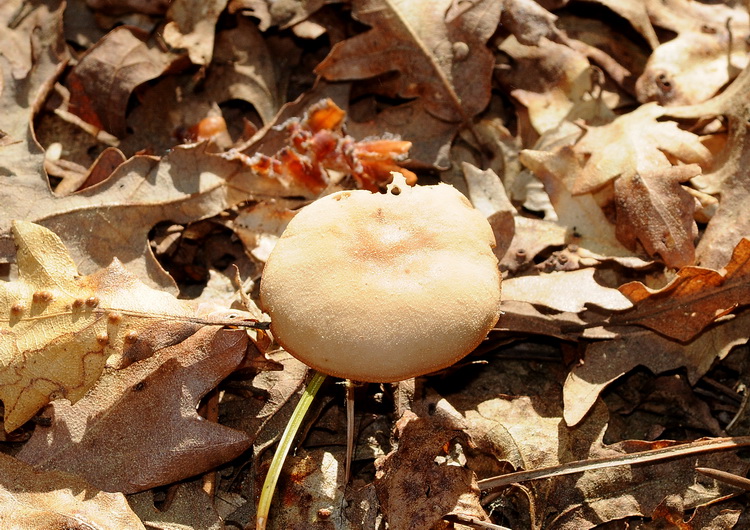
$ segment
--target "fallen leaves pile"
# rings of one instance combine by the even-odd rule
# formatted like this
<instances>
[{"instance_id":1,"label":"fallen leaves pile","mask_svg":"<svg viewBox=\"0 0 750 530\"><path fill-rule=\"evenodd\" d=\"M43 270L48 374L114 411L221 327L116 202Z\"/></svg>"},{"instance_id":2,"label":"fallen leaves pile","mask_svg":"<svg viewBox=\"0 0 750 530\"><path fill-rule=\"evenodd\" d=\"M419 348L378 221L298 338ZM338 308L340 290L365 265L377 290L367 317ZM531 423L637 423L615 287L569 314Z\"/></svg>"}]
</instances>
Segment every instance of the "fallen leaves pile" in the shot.
<instances>
[{"instance_id":1,"label":"fallen leaves pile","mask_svg":"<svg viewBox=\"0 0 750 530\"><path fill-rule=\"evenodd\" d=\"M268 527L282 529L441 528L583 529L750 528L748 463L740 449L750 445L750 308L750 44L750 17L741 3L688 0L288 0L139 1L135 0L10 0L0 5L0 298L0 528L254 528L257 498L272 452L310 373L276 345L255 302L266 257L296 210L321 196L344 189L382 190L396 170L411 183L449 182L466 195L493 227L503 276L503 316L482 346L455 367L409 383L356 386L352 477L345 477L347 425L343 384L325 386L283 472Z\"/></svg>"}]
</instances>

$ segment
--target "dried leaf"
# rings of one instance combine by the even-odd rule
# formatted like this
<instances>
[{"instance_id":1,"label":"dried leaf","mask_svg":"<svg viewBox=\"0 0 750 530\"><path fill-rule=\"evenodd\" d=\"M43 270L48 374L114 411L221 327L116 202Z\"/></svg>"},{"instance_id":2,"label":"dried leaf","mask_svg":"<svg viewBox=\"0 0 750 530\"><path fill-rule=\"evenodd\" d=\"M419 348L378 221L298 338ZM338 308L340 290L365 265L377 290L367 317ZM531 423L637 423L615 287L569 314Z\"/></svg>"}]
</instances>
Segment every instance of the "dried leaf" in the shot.
<instances>
[{"instance_id":1,"label":"dried leaf","mask_svg":"<svg viewBox=\"0 0 750 530\"><path fill-rule=\"evenodd\" d=\"M591 66L585 56L567 46L542 38L535 46L525 46L519 43L514 36L501 43L500 50L509 55L513 60L510 70L500 76L501 82L508 87L510 94L524 105L529 114L529 119L535 131L540 134L556 127L564 120L572 121L591 113L590 107L597 105L589 93L592 88L592 77Z\"/></svg>"},{"instance_id":2,"label":"dried leaf","mask_svg":"<svg viewBox=\"0 0 750 530\"><path fill-rule=\"evenodd\" d=\"M574 234L568 234L565 243L574 243L598 254L609 256L632 256L633 252L624 247L616 238L616 229L604 214L596 199L590 195L574 195L571 191L574 181L581 172L580 165L572 149L565 147L552 151L523 150L519 157L522 163L534 172L542 181L558 216L557 223Z\"/></svg>"},{"instance_id":3,"label":"dried leaf","mask_svg":"<svg viewBox=\"0 0 750 530\"><path fill-rule=\"evenodd\" d=\"M137 86L160 75L176 60L175 56L162 52L154 45L145 42L146 35L133 27L122 26L115 29L94 45L73 69L67 78L67 86L71 89L70 111L95 127L105 130L119 137L126 136L126 126L125 115L130 95Z\"/></svg>"},{"instance_id":4,"label":"dried leaf","mask_svg":"<svg viewBox=\"0 0 750 530\"><path fill-rule=\"evenodd\" d=\"M573 368L566 379L564 391L564 417L568 425L575 425L581 421L604 389L616 379L638 366L645 366L656 374L686 366L689 379L693 384L707 372L716 359L723 359L732 348L747 341L750 322L750 313L744 312L724 324L708 329L687 344L663 337L652 331L635 328L609 328L621 336L613 341L597 342L587 346L584 363Z\"/></svg>"},{"instance_id":5,"label":"dried leaf","mask_svg":"<svg viewBox=\"0 0 750 530\"><path fill-rule=\"evenodd\" d=\"M540 305L559 311L577 313L584 311L588 304L614 311L632 308L632 304L616 289L606 287L596 282L594 275L597 269L591 268L584 268L575 271L547 273L536 276L528 276L506 279L503 283L503 300L523 302Z\"/></svg>"},{"instance_id":6,"label":"dried leaf","mask_svg":"<svg viewBox=\"0 0 750 530\"><path fill-rule=\"evenodd\" d=\"M0 397L5 407L5 429L10 432L27 421L48 401L64 397L74 402L81 398L97 380L106 363L120 364L146 343L138 344L140 334L159 321L161 327L157 344L180 340L195 331L197 326L186 318L193 314L190 306L168 294L150 289L129 273L115 260L108 268L88 276L80 276L62 241L53 233L43 227L26 222L15 222L13 228L18 247L19 280L0 285L0 313L8 316L0 320Z\"/></svg>"},{"instance_id":7,"label":"dried leaf","mask_svg":"<svg viewBox=\"0 0 750 530\"><path fill-rule=\"evenodd\" d=\"M497 245L493 250L499 259L503 257L510 246L515 233L515 222L514 218L516 211L507 196L501 180L494 171L490 169L482 171L477 167L467 163L462 163L462 169L468 188L469 199L474 207L486 216L494 234Z\"/></svg>"},{"instance_id":8,"label":"dried leaf","mask_svg":"<svg viewBox=\"0 0 750 530\"><path fill-rule=\"evenodd\" d=\"M730 262L722 273L709 269L697 267L686 267L679 270L676 277L666 286L657 290L651 289L639 282L631 282L620 287L620 291L634 303L635 307L626 313L613 318L611 323L622 324L638 324L657 331L667 336L684 342L692 339L718 318L732 312L739 307L750 304L750 283L747 278L750 273L750 239L744 237L737 246Z\"/></svg>"},{"instance_id":9,"label":"dried leaf","mask_svg":"<svg viewBox=\"0 0 750 530\"><path fill-rule=\"evenodd\" d=\"M187 49L192 64L205 65L211 62L214 45L214 38L216 22L229 0L213 0L209 1L201 0L175 0L168 5L167 18L171 20L164 26L163 33L165 41L173 47Z\"/></svg>"},{"instance_id":10,"label":"dried leaf","mask_svg":"<svg viewBox=\"0 0 750 530\"><path fill-rule=\"evenodd\" d=\"M654 104L646 104L606 125L598 127L591 127L575 148L576 153L589 156L581 172L572 188L574 194L589 193L601 187L614 178L635 173L640 174L651 171L658 172L673 166L667 157L667 154L684 163L709 164L712 154L699 140L696 135L678 128L675 122L656 120L664 115L664 109Z\"/></svg>"},{"instance_id":11,"label":"dried leaf","mask_svg":"<svg viewBox=\"0 0 750 530\"><path fill-rule=\"evenodd\" d=\"M750 134L748 134L748 125L746 97L750 86L750 67L746 67L733 83L723 93L702 104L669 110L669 114L676 117L702 119L711 116L726 115L729 123L729 135L724 152L717 157L721 162L709 177L713 181L718 183L721 193L719 205L696 249L696 263L701 266L718 269L726 265L739 241L750 233L750 209L745 207L750 195L747 158L750 153Z\"/></svg>"},{"instance_id":12,"label":"dried leaf","mask_svg":"<svg viewBox=\"0 0 750 530\"><path fill-rule=\"evenodd\" d=\"M497 506L514 527L574 530L586 529L628 516L650 516L662 500L670 496L686 509L710 503L729 493L729 488L713 481L696 481L693 468L697 461L713 460L741 472L748 465L732 454L709 454L665 461L644 466L623 466L588 470L582 474L563 476L547 475L548 480L538 480L505 487L504 496L514 499L513 505L517 507L526 504L526 510L505 509ZM482 450L525 470L532 470L577 461L583 464L590 459L622 456L624 465L629 454L670 445L675 442L646 442L630 440L608 445L603 442L608 417L606 407L600 401L587 419L575 428L560 427L562 420L555 390L537 395L529 388L530 396L503 396L482 402L475 410L466 410L468 432Z\"/></svg>"},{"instance_id":13,"label":"dried leaf","mask_svg":"<svg viewBox=\"0 0 750 530\"><path fill-rule=\"evenodd\" d=\"M347 80L372 78L396 70L401 76L381 83L380 90L385 90L388 96L416 100L402 107L409 107L409 117L403 115L402 123L416 122L424 129L454 124L445 140L449 141L459 125L468 123L474 115L483 110L489 100L493 57L485 43L495 30L500 17L501 3L489 0L484 0L460 7L449 0L432 1L428 0L361 0L354 3L352 13L354 18L373 27L368 31L335 45L327 58L317 66L316 72L328 80ZM386 115L401 112L398 106L379 115L380 131L393 129L384 125L394 121ZM411 156L429 163L436 161L437 151L427 152L419 149Z\"/></svg>"},{"instance_id":14,"label":"dried leaf","mask_svg":"<svg viewBox=\"0 0 750 530\"><path fill-rule=\"evenodd\" d=\"M74 475L57 471L40 471L29 465L0 452L0 525L7 529L58 528L75 529L146 530L139 518L131 511L125 498L121 493L107 493L98 490L82 479Z\"/></svg>"},{"instance_id":15,"label":"dried leaf","mask_svg":"<svg viewBox=\"0 0 750 530\"><path fill-rule=\"evenodd\" d=\"M187 530L192 528L204 530L223 530L225 526L221 518L215 509L211 497L202 489L199 479L176 486L177 491L166 507L158 510L154 504L154 491L148 491L128 496L128 501L132 509L144 523L148 529L169 530Z\"/></svg>"},{"instance_id":16,"label":"dried leaf","mask_svg":"<svg viewBox=\"0 0 750 530\"><path fill-rule=\"evenodd\" d=\"M61 401L53 403L45 413L50 426L39 426L17 457L44 469L54 469L74 473L105 490L134 493L187 478L213 468L232 459L249 447L250 439L241 432L206 421L197 414L196 408L200 399L230 373L242 361L248 342L245 331L211 326L203 328L181 343L162 349L152 357L121 370L106 374L92 391L74 405Z\"/></svg>"},{"instance_id":17,"label":"dried leaf","mask_svg":"<svg viewBox=\"0 0 750 530\"><path fill-rule=\"evenodd\" d=\"M694 218L696 199L680 184L700 174L700 167L694 164L683 166L674 166L655 171L644 171L624 175L617 179L614 186L617 221L616 230L617 237L626 247L635 250L639 241L650 256L659 256L669 267L681 267L693 264L695 259L694 241L698 235L698 228Z\"/></svg>"},{"instance_id":18,"label":"dried leaf","mask_svg":"<svg viewBox=\"0 0 750 530\"><path fill-rule=\"evenodd\" d=\"M238 17L236 28L222 31L216 37L216 44L213 52L215 57L208 70L205 90L217 103L233 100L243 100L252 104L265 124L270 124L282 104L282 88L277 79L277 66L266 43L255 24L245 17Z\"/></svg>"},{"instance_id":19,"label":"dried leaf","mask_svg":"<svg viewBox=\"0 0 750 530\"><path fill-rule=\"evenodd\" d=\"M461 447L468 447L468 439L459 431L451 429L427 419L419 419L412 413L406 413L397 424L399 435L399 448L376 462L377 475L375 485L382 510L392 528L413 528L448 529L453 525L442 520L446 514L455 513L474 516L481 521L487 521L487 516L479 502L479 492L473 472L457 461L452 460L448 451Z\"/></svg>"},{"instance_id":20,"label":"dried leaf","mask_svg":"<svg viewBox=\"0 0 750 530\"><path fill-rule=\"evenodd\" d=\"M646 8L658 24L677 32L677 37L658 46L653 52L635 86L638 100L642 102L655 101L662 105L688 105L707 100L735 77L748 62L746 37L750 34L747 11L744 7L719 4L712 5L695 2L673 1L666 3L648 2Z\"/></svg>"}]
</instances>

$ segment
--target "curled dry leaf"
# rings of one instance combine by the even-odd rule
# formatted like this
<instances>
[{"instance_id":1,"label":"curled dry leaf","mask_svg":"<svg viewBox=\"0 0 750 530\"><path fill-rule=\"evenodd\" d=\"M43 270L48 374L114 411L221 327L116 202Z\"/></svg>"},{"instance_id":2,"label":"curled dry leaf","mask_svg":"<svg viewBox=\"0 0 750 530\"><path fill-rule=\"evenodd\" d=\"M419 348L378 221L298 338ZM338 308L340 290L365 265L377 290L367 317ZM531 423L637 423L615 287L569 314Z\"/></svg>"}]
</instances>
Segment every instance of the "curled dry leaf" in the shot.
<instances>
[{"instance_id":1,"label":"curled dry leaf","mask_svg":"<svg viewBox=\"0 0 750 530\"><path fill-rule=\"evenodd\" d=\"M48 426L39 425L32 437L17 457L44 469L53 469L75 473L104 490L133 493L178 481L211 469L232 459L249 447L251 440L243 433L205 420L198 415L196 408L200 399L230 373L243 359L248 343L247 334L242 330L230 330L215 326L207 326L179 344L162 349L152 357L121 370L106 374L89 394L73 405L64 401L55 402L47 411Z\"/></svg>"},{"instance_id":2,"label":"curled dry leaf","mask_svg":"<svg viewBox=\"0 0 750 530\"><path fill-rule=\"evenodd\" d=\"M93 46L73 69L65 81L71 92L70 111L88 123L100 129L104 129L118 137L124 137L126 133L126 111L130 95L137 86L159 76L176 60L176 56L160 51L156 45L145 42L147 35L132 26L122 26L115 29Z\"/></svg>"},{"instance_id":3,"label":"curled dry leaf","mask_svg":"<svg viewBox=\"0 0 750 530\"><path fill-rule=\"evenodd\" d=\"M233 100L242 100L251 103L256 110L264 124L270 124L282 104L281 87L277 79L279 65L275 63L274 58L256 25L247 17L237 17L237 28L227 29L217 34L214 52L214 61L209 65L204 89L217 103Z\"/></svg>"},{"instance_id":4,"label":"curled dry leaf","mask_svg":"<svg viewBox=\"0 0 750 530\"><path fill-rule=\"evenodd\" d=\"M19 280L0 284L0 395L4 405L6 431L14 430L30 419L42 406L54 399L66 398L74 402L81 398L95 383L107 363L120 364L139 349L139 335L158 322L160 329L154 344L178 341L196 330L197 325L186 320L192 313L190 306L167 293L150 289L115 261L109 267L89 276L80 276L62 241L53 233L41 226L19 221L12 226L18 247ZM147 351L139 351L138 356L148 355Z\"/></svg>"},{"instance_id":5,"label":"curled dry leaf","mask_svg":"<svg viewBox=\"0 0 750 530\"><path fill-rule=\"evenodd\" d=\"M657 290L651 289L639 282L631 282L620 287L620 291L632 301L635 306L632 310L612 318L612 324L634 324L647 327L665 335L683 342L691 340L715 320L732 312L739 307L750 304L750 239L744 237L737 246L730 262L722 272L698 267L686 267L679 270L676 277L666 286Z\"/></svg>"},{"instance_id":6,"label":"curled dry leaf","mask_svg":"<svg viewBox=\"0 0 750 530\"><path fill-rule=\"evenodd\" d=\"M163 33L165 41L174 48L187 49L189 58L193 64L206 65L211 62L217 20L226 6L228 0L176 0L170 3L167 13L167 17L170 21L164 26Z\"/></svg>"},{"instance_id":7,"label":"curled dry leaf","mask_svg":"<svg viewBox=\"0 0 750 530\"><path fill-rule=\"evenodd\" d=\"M0 452L0 518L0 526L5 529L60 528L94 528L102 530L146 530L140 520L131 510L126 499L122 493L110 493L99 491L78 476L58 471L40 471L29 465Z\"/></svg>"}]
</instances>

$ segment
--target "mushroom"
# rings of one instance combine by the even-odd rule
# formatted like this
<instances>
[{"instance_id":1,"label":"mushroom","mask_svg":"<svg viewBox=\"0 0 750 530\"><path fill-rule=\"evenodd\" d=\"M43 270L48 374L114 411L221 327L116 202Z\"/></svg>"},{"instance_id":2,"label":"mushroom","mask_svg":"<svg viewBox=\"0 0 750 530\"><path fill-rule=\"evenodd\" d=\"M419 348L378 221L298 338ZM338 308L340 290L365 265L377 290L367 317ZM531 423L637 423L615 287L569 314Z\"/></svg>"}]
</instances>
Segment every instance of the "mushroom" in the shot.
<instances>
[{"instance_id":1,"label":"mushroom","mask_svg":"<svg viewBox=\"0 0 750 530\"><path fill-rule=\"evenodd\" d=\"M278 343L302 362L326 374L363 382L394 382L443 369L471 352L498 321L501 277L493 250L496 241L487 221L460 192L448 184L408 187L403 176L396 173L385 194L361 190L336 192L307 205L292 219L268 258L263 274L260 291L261 306L271 317L271 330Z\"/></svg>"}]
</instances>

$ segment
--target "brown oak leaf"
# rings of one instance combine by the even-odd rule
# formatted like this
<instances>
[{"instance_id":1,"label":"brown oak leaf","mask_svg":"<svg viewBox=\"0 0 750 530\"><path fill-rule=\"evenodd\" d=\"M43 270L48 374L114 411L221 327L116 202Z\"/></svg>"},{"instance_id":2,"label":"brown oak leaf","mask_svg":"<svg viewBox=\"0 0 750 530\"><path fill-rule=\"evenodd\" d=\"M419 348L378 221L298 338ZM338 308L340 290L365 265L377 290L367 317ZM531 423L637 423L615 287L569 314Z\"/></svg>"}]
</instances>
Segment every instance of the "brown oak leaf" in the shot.
<instances>
[{"instance_id":1,"label":"brown oak leaf","mask_svg":"<svg viewBox=\"0 0 750 530\"><path fill-rule=\"evenodd\" d=\"M496 29L503 3L490 0L482 0L469 4L457 4L449 0L418 0L414 1L392 0L358 0L353 3L352 15L356 19L371 26L370 30L335 45L326 59L317 66L316 72L329 81L369 79L396 70L400 76L384 79L367 87L389 97L415 100L381 113L372 125L376 130L397 130L416 143L412 157L430 163L438 160L438 165L446 166L445 153L425 152L418 138L439 133L444 144L450 141L460 124L466 124L487 105L490 95L491 76L494 62L492 53L484 44ZM395 124L399 122L417 134L411 134Z\"/></svg>"},{"instance_id":2,"label":"brown oak leaf","mask_svg":"<svg viewBox=\"0 0 750 530\"><path fill-rule=\"evenodd\" d=\"M730 262L722 272L700 267L686 267L679 270L676 277L666 286L657 290L651 289L639 282L631 282L619 287L620 291L632 301L635 306L632 310L612 318L612 324L635 324L647 327L672 338L682 341L690 341L716 319L734 311L738 307L750 304L750 239L744 237L737 246Z\"/></svg>"},{"instance_id":3,"label":"brown oak leaf","mask_svg":"<svg viewBox=\"0 0 750 530\"><path fill-rule=\"evenodd\" d=\"M63 401L54 402L45 412L50 426L40 425L18 455L19 459L43 469L53 469L77 474L103 490L133 493L178 481L211 469L237 456L250 446L250 439L243 433L205 420L198 415L196 408L200 399L230 373L243 359L249 340L245 331L225 329L217 326L207 326L179 344L161 350L150 358L106 375L92 391L74 405Z\"/></svg>"}]
</instances>

